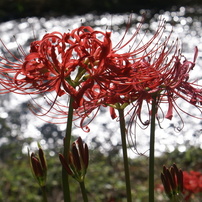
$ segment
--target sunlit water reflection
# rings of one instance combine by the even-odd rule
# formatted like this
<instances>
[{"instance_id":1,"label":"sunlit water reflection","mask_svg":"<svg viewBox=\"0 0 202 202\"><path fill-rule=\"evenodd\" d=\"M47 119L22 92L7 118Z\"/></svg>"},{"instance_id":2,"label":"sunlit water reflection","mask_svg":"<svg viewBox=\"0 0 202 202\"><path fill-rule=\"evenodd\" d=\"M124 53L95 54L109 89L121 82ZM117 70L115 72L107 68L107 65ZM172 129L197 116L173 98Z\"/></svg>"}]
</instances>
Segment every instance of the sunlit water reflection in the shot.
<instances>
[{"instance_id":1,"label":"sunlit water reflection","mask_svg":"<svg viewBox=\"0 0 202 202\"><path fill-rule=\"evenodd\" d=\"M112 14L114 15L108 14L97 16L90 14L80 16L68 17L64 16L56 18L37 18L35 17L18 20L14 20L6 22L0 24L0 37L10 51L15 51L17 50L19 43L27 53L29 50L29 45L31 41L42 38L45 33L54 31L67 32L82 25L91 26L98 30L108 30L112 31L112 39L115 45L124 33L129 16L128 14ZM201 68L202 66L202 28L201 24L202 20L201 10L196 11L191 8L187 9L183 7L177 12L166 12L162 13L162 16L167 22L166 26L168 31L173 30L172 38L174 39L179 38L180 39L184 55L188 58L192 60L194 53L194 47L198 45L199 51L199 56L193 77L201 78L202 74ZM172 126L178 127L179 117L174 117L172 121L165 120L162 124L163 130L157 127L156 136L156 153L168 150L171 151L178 145L180 150L184 151L187 145L200 145L202 148L201 125L202 122L198 119L189 118L187 115L181 115L184 120L184 127L180 132L176 132ZM116 145L120 142L118 122L111 120L108 111L103 110L90 125L91 131L87 134L77 127L73 132L74 134L82 136L92 148L91 139L95 137L102 142L103 151L109 150L111 145ZM32 113L25 116L30 121L28 127L24 126L23 128L25 136L33 136L40 140L40 132L35 128L44 123L32 116ZM139 152L142 153L148 154L149 130L137 130L137 134L136 139ZM142 28L147 31L148 37L156 30L158 23L159 15L155 15L150 18L148 12L146 21ZM13 109L17 107L19 103L28 99L26 96L12 95L12 99L9 103L8 108ZM138 22L142 19L141 15L133 14L131 25L131 33ZM190 106L186 106L183 102L179 104L188 109L189 113L193 110ZM1 108L1 116L6 117L6 112ZM107 144L105 140L109 139L110 136L111 143ZM65 129L65 125L60 125L61 129ZM131 155L135 155L130 149ZM42 143L46 144L43 140Z\"/></svg>"}]
</instances>

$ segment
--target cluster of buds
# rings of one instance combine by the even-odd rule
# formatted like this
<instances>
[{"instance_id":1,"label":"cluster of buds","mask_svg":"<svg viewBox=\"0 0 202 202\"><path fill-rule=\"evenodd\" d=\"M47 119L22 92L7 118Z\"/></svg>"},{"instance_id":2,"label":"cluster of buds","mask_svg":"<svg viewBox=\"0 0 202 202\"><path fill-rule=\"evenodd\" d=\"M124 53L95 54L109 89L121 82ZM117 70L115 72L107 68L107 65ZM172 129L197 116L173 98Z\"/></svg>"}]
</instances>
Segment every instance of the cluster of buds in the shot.
<instances>
[{"instance_id":1,"label":"cluster of buds","mask_svg":"<svg viewBox=\"0 0 202 202\"><path fill-rule=\"evenodd\" d=\"M82 141L81 137L80 136L77 140L72 143L72 147L70 153L69 151L68 159L64 159L66 158L61 154L59 154L59 158L61 162L62 165L69 175L70 175L74 178L79 182L83 182L84 180L88 165L89 159L89 153L87 144Z\"/></svg>"},{"instance_id":2,"label":"cluster of buds","mask_svg":"<svg viewBox=\"0 0 202 202\"><path fill-rule=\"evenodd\" d=\"M47 171L47 166L45 156L43 151L39 143L38 145L38 155L37 155L33 153L29 154L30 160L30 164L33 175L36 179L38 183L40 186L41 187L45 187L46 183Z\"/></svg>"},{"instance_id":3,"label":"cluster of buds","mask_svg":"<svg viewBox=\"0 0 202 202\"><path fill-rule=\"evenodd\" d=\"M161 173L161 178L165 191L166 194L170 200L174 202L175 201L181 201L183 198L183 174L182 170L177 168L176 164L172 164L174 165L169 168L171 169L169 169L164 166L163 167L163 173Z\"/></svg>"}]
</instances>

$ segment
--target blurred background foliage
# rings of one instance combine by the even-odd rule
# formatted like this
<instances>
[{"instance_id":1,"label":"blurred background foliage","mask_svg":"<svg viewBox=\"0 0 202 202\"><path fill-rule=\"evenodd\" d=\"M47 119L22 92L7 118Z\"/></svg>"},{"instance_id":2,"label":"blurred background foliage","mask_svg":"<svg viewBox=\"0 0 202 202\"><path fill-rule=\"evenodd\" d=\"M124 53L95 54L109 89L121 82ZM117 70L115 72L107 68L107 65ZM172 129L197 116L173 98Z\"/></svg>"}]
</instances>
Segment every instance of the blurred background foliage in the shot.
<instances>
[{"instance_id":1,"label":"blurred background foliage","mask_svg":"<svg viewBox=\"0 0 202 202\"><path fill-rule=\"evenodd\" d=\"M9 150L13 152L7 152L6 158L0 158L0 167L1 173L0 188L0 201L5 202L29 202L41 201L41 192L37 184L30 171L28 158L26 154L22 154L20 148L26 142L31 140L25 139L23 141L19 141L18 144L8 144L1 148L1 152ZM123 171L123 161L113 149L108 154L104 154L97 150L90 150L90 163L86 179L86 185L90 202L107 202L112 201L119 202L124 202L126 198L124 190L125 185ZM166 153L156 159L155 170L155 180L157 188L161 183L160 178L160 174L162 170L162 165L170 166L175 162L181 168L186 171L190 170L201 171L202 160L201 159L202 151L198 148L191 147L185 152L181 152L177 149L170 153ZM138 158L130 160L131 170L131 180L133 187L132 192L136 202L140 201L141 202L148 201L148 193L147 189L148 181L148 161L147 157L142 156ZM46 149L46 154L48 166L48 172L47 189L49 198L49 202L62 202L61 171L61 166L58 159L58 155L50 155L50 150ZM80 193L80 189L76 181L71 178L71 185L72 201L75 202L82 201ZM163 192L156 190L156 201L163 202L167 201ZM190 200L195 202L200 201L200 195L196 195ZM99 145L98 141L93 143Z\"/></svg>"},{"instance_id":2,"label":"blurred background foliage","mask_svg":"<svg viewBox=\"0 0 202 202\"><path fill-rule=\"evenodd\" d=\"M38 0L0 0L0 21L2 21L19 18L31 16L46 16L73 15L83 14L89 12L93 12L99 14L105 12L115 13L128 12L138 12L142 9L149 9L155 13L162 9L165 10L178 8L181 6L187 6L202 5L202 0L168 0L170 1L154 0L104 0L100 1L94 0Z\"/></svg>"}]
</instances>

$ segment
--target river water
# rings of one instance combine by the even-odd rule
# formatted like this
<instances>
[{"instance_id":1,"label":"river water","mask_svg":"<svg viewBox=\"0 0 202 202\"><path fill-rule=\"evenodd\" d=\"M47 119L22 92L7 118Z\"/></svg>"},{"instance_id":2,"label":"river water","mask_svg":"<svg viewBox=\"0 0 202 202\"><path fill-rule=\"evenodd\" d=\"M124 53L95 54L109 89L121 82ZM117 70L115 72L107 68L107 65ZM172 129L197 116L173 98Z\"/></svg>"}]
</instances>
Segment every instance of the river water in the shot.
<instances>
[{"instance_id":1,"label":"river water","mask_svg":"<svg viewBox=\"0 0 202 202\"><path fill-rule=\"evenodd\" d=\"M29 50L29 46L30 42L36 39L40 39L48 32L56 31L63 32L67 32L82 25L86 25L91 26L95 29L104 31L107 30L111 30L114 42L121 38L121 37L125 31L126 23L129 17L129 14L105 14L98 16L89 13L85 15L69 17L63 16L56 18L40 18L34 17L4 22L0 24L0 39L6 44L7 48L14 52L17 50L19 43L27 53ZM202 39L201 35L202 31L202 10L182 7L178 11L172 12L170 11L162 12L161 15L166 21L166 25L169 30L173 29L172 39L178 38L181 42L182 49L184 54L187 58L192 60L194 53L194 47L198 45L199 54L193 77L199 77L199 83L202 76ZM184 115L184 126L181 131L177 131L171 126L179 123L179 117L175 117L170 121L164 121L162 125L163 129L157 127L156 136L156 154L165 151L172 151L177 145L182 152L190 145L200 146L202 149L202 141L201 132L202 122L198 119L189 118L188 116ZM99 114L90 126L91 131L87 134L78 128L74 128L73 134L82 136L85 140L92 148L91 140L94 138L103 143L101 147L102 151L107 151L112 145L116 145L120 142L118 122L112 121L107 111L102 109L102 113ZM36 137L36 139L40 139L40 133L37 127L40 127L43 123L31 114L25 116L29 120L27 125L22 128L24 137L31 136ZM139 152L147 155L149 138L149 130L137 130L136 137ZM160 14L152 15L147 11L145 23L142 28L148 32L147 34L150 35L156 30L158 21ZM9 109L16 109L19 103L28 99L26 96L12 95L8 107ZM131 31L142 18L140 14L132 14ZM180 105L188 109L187 111L191 112L193 110L190 106L180 102ZM6 109L1 109L1 115L3 119L7 116ZM61 130L65 129L65 125L60 125ZM135 156L131 149L131 156ZM47 145L42 139L41 143ZM5 54L2 50L1 54ZM36 143L32 144L36 146Z\"/></svg>"}]
</instances>

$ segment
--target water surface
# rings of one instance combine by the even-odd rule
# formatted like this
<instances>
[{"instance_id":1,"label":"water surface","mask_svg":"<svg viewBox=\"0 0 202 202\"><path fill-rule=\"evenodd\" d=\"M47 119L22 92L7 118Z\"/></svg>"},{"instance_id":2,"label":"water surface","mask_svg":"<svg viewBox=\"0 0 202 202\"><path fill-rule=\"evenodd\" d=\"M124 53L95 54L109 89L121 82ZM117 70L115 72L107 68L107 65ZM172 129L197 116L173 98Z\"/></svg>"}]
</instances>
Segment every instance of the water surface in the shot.
<instances>
[{"instance_id":1,"label":"water surface","mask_svg":"<svg viewBox=\"0 0 202 202\"><path fill-rule=\"evenodd\" d=\"M95 29L105 31L105 30L112 31L112 39L115 45L123 35L125 31L130 14L105 14L98 16L89 13L81 16L77 16L69 17L63 16L56 18L40 18L34 17L17 20L8 21L0 24L0 37L9 50L15 52L19 46L19 45L23 47L24 51L28 53L29 49L29 45L31 41L40 39L48 32L58 31L61 32L67 32L82 25L91 26ZM162 12L161 17L166 20L166 29L168 33L173 29L172 40L179 39L182 50L186 58L192 60L194 53L194 47L198 45L199 54L195 70L194 69L195 74L191 75L193 78L197 77L201 78L202 74L202 36L201 38L202 28L201 24L202 20L202 9L195 10L192 8L186 8L182 7L176 12ZM156 142L157 142L156 147L159 152L168 150L172 151L177 145L181 151L184 151L188 145L200 145L202 148L201 125L201 120L190 118L184 114L184 125L183 130L176 132L172 126L178 127L179 118L178 116L174 117L172 121L164 121L163 125L163 129L157 129ZM82 136L86 141L90 143L92 138L96 137L99 141L104 142L108 139L112 140L111 144L116 145L120 142L118 123L119 122L113 121L112 122L107 110L103 110L90 126L91 131L87 134L79 129L75 129L73 134ZM27 126L22 127L25 137L30 135L40 139L40 133L36 127L42 125L43 123L32 115L25 115L30 120ZM147 32L147 37L150 38L157 28L160 15L158 14L153 16L147 11L145 22L142 27L142 30ZM136 138L138 146L139 152L143 153L148 151L149 130L138 130ZM1 109L1 116L6 117L6 110L15 109L18 107L20 102L25 101L30 98L24 96L16 95L12 95L7 109ZM131 18L130 29L128 33L128 38L134 32L135 28L142 18L142 15L133 14ZM189 112L192 112L192 108L181 102L180 105L188 109ZM103 151L110 148L110 144L103 144ZM1 54L6 54L5 50L1 49ZM65 129L65 125L60 125L61 129Z\"/></svg>"}]
</instances>

